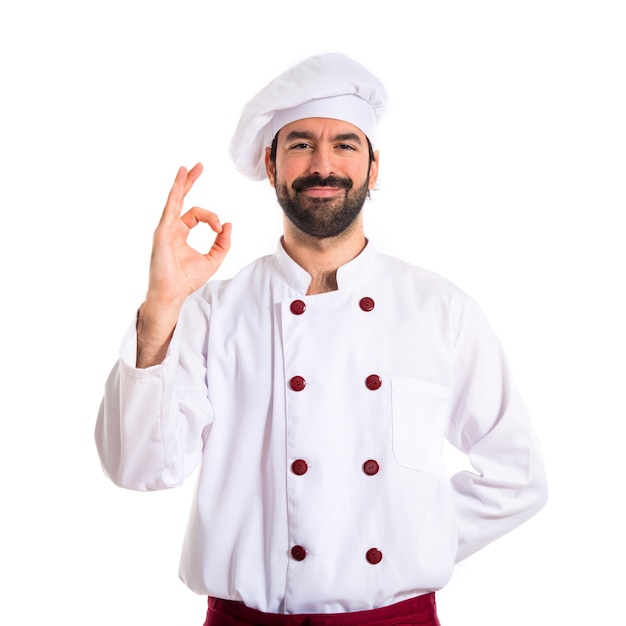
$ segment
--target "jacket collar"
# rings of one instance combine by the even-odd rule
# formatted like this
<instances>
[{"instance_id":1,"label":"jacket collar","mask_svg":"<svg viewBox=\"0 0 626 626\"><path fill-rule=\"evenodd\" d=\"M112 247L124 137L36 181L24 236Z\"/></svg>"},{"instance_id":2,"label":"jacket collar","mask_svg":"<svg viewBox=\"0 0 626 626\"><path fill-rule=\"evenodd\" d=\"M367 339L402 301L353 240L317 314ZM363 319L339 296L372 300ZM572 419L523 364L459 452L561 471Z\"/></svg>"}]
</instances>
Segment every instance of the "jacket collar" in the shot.
<instances>
[{"instance_id":1,"label":"jacket collar","mask_svg":"<svg viewBox=\"0 0 626 626\"><path fill-rule=\"evenodd\" d=\"M366 246L359 255L347 263L339 267L337 271L337 280L339 291L363 284L368 274L368 269L377 254L371 241L367 240ZM278 243L273 258L273 264L281 279L298 293L305 294L311 282L311 276L285 252L281 238Z\"/></svg>"}]
</instances>

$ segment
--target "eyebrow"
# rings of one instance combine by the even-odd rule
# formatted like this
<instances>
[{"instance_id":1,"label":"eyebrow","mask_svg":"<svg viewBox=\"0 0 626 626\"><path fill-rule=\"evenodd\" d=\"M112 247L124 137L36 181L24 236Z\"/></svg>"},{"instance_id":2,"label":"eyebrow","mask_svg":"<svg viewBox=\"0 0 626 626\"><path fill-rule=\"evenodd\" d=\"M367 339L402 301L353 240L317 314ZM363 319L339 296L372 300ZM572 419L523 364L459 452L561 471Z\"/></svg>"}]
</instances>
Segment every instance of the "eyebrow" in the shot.
<instances>
[{"instance_id":1,"label":"eyebrow","mask_svg":"<svg viewBox=\"0 0 626 626\"><path fill-rule=\"evenodd\" d=\"M285 138L286 143L297 139L303 139L314 140L315 136L311 133L306 131L291 130ZM362 142L358 134L351 132L336 134L332 139L332 141L352 141L361 145Z\"/></svg>"}]
</instances>

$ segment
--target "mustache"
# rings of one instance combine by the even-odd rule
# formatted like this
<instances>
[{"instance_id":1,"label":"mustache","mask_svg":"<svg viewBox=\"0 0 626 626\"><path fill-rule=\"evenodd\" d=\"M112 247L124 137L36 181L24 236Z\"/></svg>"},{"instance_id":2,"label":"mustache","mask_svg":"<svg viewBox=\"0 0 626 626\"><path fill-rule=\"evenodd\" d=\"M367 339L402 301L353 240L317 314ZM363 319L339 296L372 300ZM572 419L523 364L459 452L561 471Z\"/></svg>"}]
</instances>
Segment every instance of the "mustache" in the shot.
<instances>
[{"instance_id":1,"label":"mustache","mask_svg":"<svg viewBox=\"0 0 626 626\"><path fill-rule=\"evenodd\" d=\"M343 178L334 176L330 176L323 178L319 175L315 175L301 177L294 180L291 188L297 192L310 188L317 187L329 187L342 188L346 190L350 190L354 184L350 178Z\"/></svg>"}]
</instances>

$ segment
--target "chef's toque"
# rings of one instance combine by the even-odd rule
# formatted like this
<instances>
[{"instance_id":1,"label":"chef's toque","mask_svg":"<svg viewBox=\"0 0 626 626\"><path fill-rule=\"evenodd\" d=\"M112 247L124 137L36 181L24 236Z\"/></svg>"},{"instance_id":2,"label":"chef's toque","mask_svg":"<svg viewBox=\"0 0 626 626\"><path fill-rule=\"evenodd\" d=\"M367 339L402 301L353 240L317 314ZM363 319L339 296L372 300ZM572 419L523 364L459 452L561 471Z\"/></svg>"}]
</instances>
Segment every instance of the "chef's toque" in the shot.
<instances>
[{"instance_id":1,"label":"chef's toque","mask_svg":"<svg viewBox=\"0 0 626 626\"><path fill-rule=\"evenodd\" d=\"M265 148L270 146L275 135L284 126L299 119L319 117L343 120L358 127L372 142L376 125L383 113L387 99L384 86L369 70L340 52L311 57L287 70L272 81L249 101L245 106L230 145L230 154L237 170L252 180L261 180L266 177L265 162Z\"/></svg>"}]
</instances>

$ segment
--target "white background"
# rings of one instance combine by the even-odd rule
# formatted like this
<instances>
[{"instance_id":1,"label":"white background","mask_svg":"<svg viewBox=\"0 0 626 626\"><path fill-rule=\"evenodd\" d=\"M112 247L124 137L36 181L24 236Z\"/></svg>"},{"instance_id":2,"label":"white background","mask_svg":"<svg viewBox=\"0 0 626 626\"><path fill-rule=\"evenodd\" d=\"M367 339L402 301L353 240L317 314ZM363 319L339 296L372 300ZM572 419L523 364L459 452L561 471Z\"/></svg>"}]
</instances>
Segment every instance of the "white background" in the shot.
<instances>
[{"instance_id":1,"label":"white background","mask_svg":"<svg viewBox=\"0 0 626 626\"><path fill-rule=\"evenodd\" d=\"M480 302L504 343L543 445L551 487L549 505L530 522L460 565L448 587L438 595L443 626L494 625L623 624L624 498L623 459L625 374L624 234L626 150L625 21L621 1L429 2L342 0L245 2L24 0L3 3L0 12L0 223L2 346L0 624L202 625L205 602L178 582L176 566L193 485L165 493L141 494L114 488L101 473L93 442L93 428L105 378L116 356L118 342L144 294L152 233L177 167L203 161L206 171L188 199L234 223L233 248L219 275L228 276L258 255L273 251L281 224L280 211L267 184L247 182L231 167L226 148L243 104L279 72L310 54L341 50L371 68L387 85L391 102L377 141L382 156L379 189L366 207L366 228L377 247L447 276Z\"/></svg>"}]
</instances>

